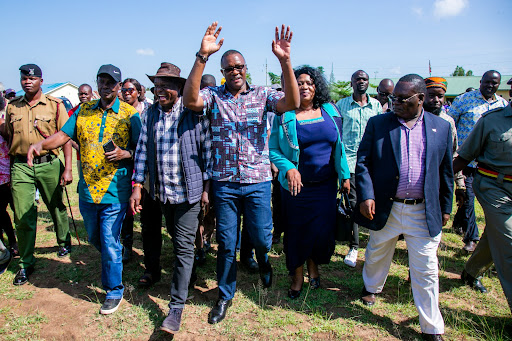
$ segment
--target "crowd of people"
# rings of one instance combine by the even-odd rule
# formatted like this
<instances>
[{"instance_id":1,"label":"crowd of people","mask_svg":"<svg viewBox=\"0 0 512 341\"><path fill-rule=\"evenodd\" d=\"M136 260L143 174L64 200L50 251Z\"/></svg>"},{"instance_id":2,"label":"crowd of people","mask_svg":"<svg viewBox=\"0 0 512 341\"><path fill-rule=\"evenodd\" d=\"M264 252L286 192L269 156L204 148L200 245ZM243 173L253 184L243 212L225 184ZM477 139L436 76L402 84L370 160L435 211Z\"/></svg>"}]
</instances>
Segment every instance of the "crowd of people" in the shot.
<instances>
[{"instance_id":1,"label":"crowd of people","mask_svg":"<svg viewBox=\"0 0 512 341\"><path fill-rule=\"evenodd\" d=\"M36 268L35 247L37 212L34 197L37 188L54 221L59 257L66 257L72 250L67 213L62 198L65 186L72 182L72 147L77 151L79 205L89 242L101 253L101 280L106 296L99 313L114 314L123 300L123 262L131 261L134 215L140 212L145 271L137 284L147 288L161 279L162 215L173 243L174 261L168 314L160 329L171 334L179 331L190 284L197 278L196 267L204 263L214 227L216 231L218 299L207 317L210 324L220 323L226 316L236 291L238 249L241 264L258 273L263 287L272 287L273 270L268 256L272 243L283 241L290 281L288 298L298 299L304 286L304 263L310 289L321 289L319 265L329 263L335 249L337 198L340 193L347 194L354 213L349 217L349 251L343 263L354 268L358 260L359 226L369 229L370 238L366 248L361 299L366 306L376 305L376 296L383 290L398 238L404 238L408 249L411 286L424 340L441 340L445 325L439 307L438 249L442 228L449 221L454 193L459 207L452 226L464 236L464 251L472 253L461 276L464 282L484 294L487 290L480 281L483 272L494 264L509 304L512 308L512 274L506 270L512 265L512 156L512 106L496 94L502 76L495 70L484 73L479 88L458 96L449 107L445 104L446 79L406 74L395 85L389 78L379 82L376 99L368 96L369 76L361 69L351 75L352 95L333 103L327 81L318 69L307 66L292 68L291 58L292 33L289 27L276 28L272 49L282 68L281 89L247 84L247 65L241 52L229 49L221 56L221 71L226 82L218 87L212 75L203 75L206 62L222 47L221 29L216 22L207 28L188 78L182 77L180 67L166 62L149 79L153 84L154 104L145 100L145 89L135 78L122 79L120 69L110 64L101 66L97 73L98 100L92 100L93 88L85 83L78 88L80 104L67 113L61 100L42 94L43 73L39 66L29 63L19 68L24 96L12 97L12 91L0 96L0 109L6 112L0 123L0 225L9 241L0 240L0 273L4 273L13 257L19 257L19 268L12 284L25 285ZM486 227L480 240L474 212L475 194L485 211ZM15 232L6 208L10 204L14 214ZM64 163L57 157L62 146Z\"/></svg>"}]
</instances>

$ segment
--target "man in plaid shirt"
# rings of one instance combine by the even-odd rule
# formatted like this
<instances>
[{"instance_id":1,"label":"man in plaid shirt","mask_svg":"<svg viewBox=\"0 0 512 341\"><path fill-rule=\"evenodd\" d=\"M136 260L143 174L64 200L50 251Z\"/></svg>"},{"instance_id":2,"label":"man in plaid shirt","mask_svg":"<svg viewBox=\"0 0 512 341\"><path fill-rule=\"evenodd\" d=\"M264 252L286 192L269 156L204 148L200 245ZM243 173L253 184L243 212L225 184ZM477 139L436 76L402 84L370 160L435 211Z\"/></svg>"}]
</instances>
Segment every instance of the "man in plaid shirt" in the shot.
<instances>
[{"instance_id":1,"label":"man in plaid shirt","mask_svg":"<svg viewBox=\"0 0 512 341\"><path fill-rule=\"evenodd\" d=\"M155 87L155 95L158 102L149 108L143 121L142 128L135 155L134 189L130 201L131 209L140 213L141 190L145 181L149 181L149 195L159 201L172 237L173 249L175 256L174 271L170 294L169 313L160 329L172 334L180 329L182 312L188 295L188 287L193 269L194 257L194 242L197 229L200 204L208 204L208 192L210 175L211 143L208 120L201 116L190 113L184 108L181 94L185 79L180 76L180 68L170 63L162 63L156 75L149 77ZM160 226L157 226L158 232L150 250L144 252L160 252L162 243ZM159 280L160 274L149 274L149 281Z\"/></svg>"}]
</instances>

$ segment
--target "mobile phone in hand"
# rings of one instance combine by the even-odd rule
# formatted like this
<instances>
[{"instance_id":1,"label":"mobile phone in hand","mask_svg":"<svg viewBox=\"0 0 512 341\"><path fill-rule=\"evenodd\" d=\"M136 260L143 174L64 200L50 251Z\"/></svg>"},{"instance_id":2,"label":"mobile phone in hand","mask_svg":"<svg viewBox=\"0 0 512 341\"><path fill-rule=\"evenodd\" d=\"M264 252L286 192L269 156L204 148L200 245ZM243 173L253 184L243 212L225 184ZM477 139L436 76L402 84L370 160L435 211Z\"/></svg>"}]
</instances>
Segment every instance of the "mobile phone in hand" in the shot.
<instances>
[{"instance_id":1,"label":"mobile phone in hand","mask_svg":"<svg viewBox=\"0 0 512 341\"><path fill-rule=\"evenodd\" d=\"M103 148L105 153L110 152L114 150L115 150L115 146L112 140L109 140L108 142L103 145Z\"/></svg>"}]
</instances>

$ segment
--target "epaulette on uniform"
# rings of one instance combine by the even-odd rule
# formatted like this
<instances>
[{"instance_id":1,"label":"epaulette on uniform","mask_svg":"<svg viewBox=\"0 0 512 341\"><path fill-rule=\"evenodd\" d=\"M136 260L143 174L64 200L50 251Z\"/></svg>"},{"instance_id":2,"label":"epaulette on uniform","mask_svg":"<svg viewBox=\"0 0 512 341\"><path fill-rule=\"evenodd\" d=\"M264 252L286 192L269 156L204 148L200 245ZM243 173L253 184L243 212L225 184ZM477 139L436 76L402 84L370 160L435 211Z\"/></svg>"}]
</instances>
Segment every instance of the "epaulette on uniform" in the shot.
<instances>
[{"instance_id":1,"label":"epaulette on uniform","mask_svg":"<svg viewBox=\"0 0 512 341\"><path fill-rule=\"evenodd\" d=\"M496 107L498 108L494 108L482 114L482 117L484 117L492 113L500 111L504 109L506 107Z\"/></svg>"},{"instance_id":2,"label":"epaulette on uniform","mask_svg":"<svg viewBox=\"0 0 512 341\"><path fill-rule=\"evenodd\" d=\"M46 95L47 99L48 99L54 102L58 103L62 103L64 102L60 99L52 96Z\"/></svg>"},{"instance_id":3,"label":"epaulette on uniform","mask_svg":"<svg viewBox=\"0 0 512 341\"><path fill-rule=\"evenodd\" d=\"M9 101L10 102L8 103L17 101L23 98L23 95L19 95L21 96L17 96L13 98Z\"/></svg>"}]
</instances>

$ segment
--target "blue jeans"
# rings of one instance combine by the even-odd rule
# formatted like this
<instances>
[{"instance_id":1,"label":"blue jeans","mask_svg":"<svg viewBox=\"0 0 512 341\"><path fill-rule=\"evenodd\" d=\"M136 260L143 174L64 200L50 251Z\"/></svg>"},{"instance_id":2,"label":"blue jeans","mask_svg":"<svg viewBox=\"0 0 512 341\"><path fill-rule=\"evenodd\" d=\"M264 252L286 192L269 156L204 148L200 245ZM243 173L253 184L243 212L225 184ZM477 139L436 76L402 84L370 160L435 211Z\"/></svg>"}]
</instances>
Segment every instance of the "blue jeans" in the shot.
<instances>
[{"instance_id":1,"label":"blue jeans","mask_svg":"<svg viewBox=\"0 0 512 341\"><path fill-rule=\"evenodd\" d=\"M463 169L463 173L465 177L465 182L467 198L463 203L458 209L456 214L454 218L454 225L462 227L465 234L463 240L466 243L470 241L478 242L480 240L478 226L477 227L475 212L474 208L475 194L473 190L473 180L476 169L471 167L467 167Z\"/></svg>"},{"instance_id":2,"label":"blue jeans","mask_svg":"<svg viewBox=\"0 0 512 341\"><path fill-rule=\"evenodd\" d=\"M262 272L269 271L270 266L267 254L271 247L272 235L271 192L271 181L254 184L243 184L231 182L213 181L214 204L216 209L218 250L217 257L217 275L219 290L219 299L228 300L233 298L235 293L237 268L236 259L236 250L239 233L239 216L243 214L243 224L254 246L257 261Z\"/></svg>"},{"instance_id":3,"label":"blue jeans","mask_svg":"<svg viewBox=\"0 0 512 341\"><path fill-rule=\"evenodd\" d=\"M124 287L122 283L122 273L123 269L122 256L122 246L120 242L121 227L128 207L128 203L114 204L97 204L80 201L79 203L80 209L89 238L89 242L100 251L101 255L102 271L101 275L103 288L107 292L106 299L119 299L123 297Z\"/></svg>"}]
</instances>

